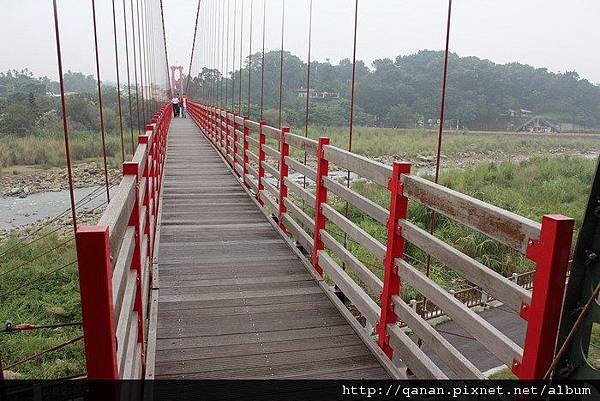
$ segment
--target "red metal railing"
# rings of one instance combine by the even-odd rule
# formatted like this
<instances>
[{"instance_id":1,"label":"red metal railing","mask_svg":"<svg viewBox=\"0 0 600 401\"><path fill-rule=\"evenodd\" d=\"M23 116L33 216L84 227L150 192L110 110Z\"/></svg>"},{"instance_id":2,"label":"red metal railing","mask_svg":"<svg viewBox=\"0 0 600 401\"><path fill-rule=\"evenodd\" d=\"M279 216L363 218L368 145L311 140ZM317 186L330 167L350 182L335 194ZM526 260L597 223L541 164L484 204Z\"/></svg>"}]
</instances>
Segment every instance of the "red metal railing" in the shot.
<instances>
[{"instance_id":1,"label":"red metal railing","mask_svg":"<svg viewBox=\"0 0 600 401\"><path fill-rule=\"evenodd\" d=\"M166 139L172 115L172 105L165 104L146 127L145 134L138 136L138 145L132 160L123 164L123 179L113 195L112 200L96 226L82 226L77 230L76 237L87 373L88 379L139 379L144 377L145 365L145 331L152 278L152 258L157 226L157 218L166 151Z\"/></svg>"},{"instance_id":2,"label":"red metal railing","mask_svg":"<svg viewBox=\"0 0 600 401\"><path fill-rule=\"evenodd\" d=\"M271 210L281 229L291 235L308 253L316 273L325 274L365 317L368 329L375 325L379 346L389 359L396 351L414 373L423 378L443 378L447 377L400 328L404 324L433 348L456 373L465 378L482 378L483 374L424 320L446 314L507 365L520 379L541 379L553 358L574 220L562 216L546 215L540 224L410 174L410 164L396 163L391 167L329 145L326 137L317 141L293 134L285 127L279 129L238 116L226 110L189 101L190 116L260 203ZM516 280L504 277L438 239L405 219L408 199L412 199L522 253L536 263L536 271ZM449 293L404 260L404 241L409 241L477 286L462 292ZM520 314L528 323L523 348L468 308L496 298ZM386 209L328 176L331 164L385 187L390 191L390 210ZM328 191L353 205L387 228L387 244L382 244L327 203ZM383 282L329 233L326 222L333 224L383 263L385 270ZM399 296L401 283L407 283L427 298L427 311L420 305L409 306ZM294 183L289 176L290 168L316 183L315 195ZM294 160L290 154L290 145L313 156L317 167L313 169ZM314 219L288 196L288 192L314 210ZM372 293L381 294L379 305L356 282L356 278ZM343 270L329 254L335 255L346 266ZM241 155L238 144L240 136L243 140ZM270 164L278 162L277 170ZM254 154L248 144L257 149Z\"/></svg>"}]
</instances>

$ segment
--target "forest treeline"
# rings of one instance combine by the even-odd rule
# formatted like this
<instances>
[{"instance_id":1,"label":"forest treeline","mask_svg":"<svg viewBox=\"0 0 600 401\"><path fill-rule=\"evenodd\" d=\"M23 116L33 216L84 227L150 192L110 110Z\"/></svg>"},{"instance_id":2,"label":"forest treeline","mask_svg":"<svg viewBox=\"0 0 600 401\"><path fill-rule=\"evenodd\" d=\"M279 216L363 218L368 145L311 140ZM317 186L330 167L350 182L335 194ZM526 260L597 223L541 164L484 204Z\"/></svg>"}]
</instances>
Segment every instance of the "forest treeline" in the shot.
<instances>
[{"instance_id":1,"label":"forest treeline","mask_svg":"<svg viewBox=\"0 0 600 401\"><path fill-rule=\"evenodd\" d=\"M459 122L461 128L503 127L509 118L510 111L528 110L533 115L542 115L556 123L568 123L590 128L600 128L600 86L580 77L576 72L554 73L545 69L517 63L499 64L475 57L460 57L452 52L449 59L446 119ZM431 120L436 121L439 114L443 52L424 50L414 54L377 60L370 66L359 60L356 66L356 98L355 125L394 127L414 127ZM0 72L0 134L17 134L57 132L62 128L58 83L45 77L35 77L29 70ZM315 91L335 94L331 99L310 99L310 123L316 125L339 126L347 125L349 116L352 63L347 58L337 63L312 61L311 70L311 88ZM218 70L205 68L191 77L184 77L184 87L189 98L224 103L226 94L228 106L238 110L241 74L241 112L246 115L249 58L242 69L224 78ZM74 130L97 130L99 123L95 76L70 71L65 74L65 86L68 96L69 122ZM287 51L284 55L284 76L283 85L284 123L293 126L303 126L305 118L305 100L299 96L306 84L307 63ZM264 118L271 123L278 123L280 58L279 51L265 53ZM251 73L250 116L258 119L261 89L262 55L257 53L252 56ZM107 130L116 131L119 123L116 86L108 84L102 86ZM130 122L127 88L122 87L124 122ZM131 86L133 121L137 123L136 90Z\"/></svg>"},{"instance_id":2,"label":"forest treeline","mask_svg":"<svg viewBox=\"0 0 600 401\"><path fill-rule=\"evenodd\" d=\"M446 118L450 120L458 120L464 128L475 128L505 121L511 109L518 115L523 108L535 115L542 115L556 122L576 124L587 127L600 127L600 87L580 77L576 72L554 73L545 69L517 63L499 64L475 57L461 57L451 52L449 59ZM362 60L356 63L356 123L363 125L393 127L414 126L420 120L437 119L439 115L443 52L424 50L415 54L377 60L368 68ZM345 59L336 64L313 61L311 65L311 86L315 91L339 93L340 99L311 101L310 119L313 123L321 125L344 125L348 122L352 67L351 60ZM305 100L298 97L298 89L306 87L307 63L287 51L284 55L284 76L283 87L286 124L301 125L304 120ZM206 99L217 96L220 89L222 99L226 83L231 102L232 85L238 99L240 70L225 80L217 70L205 68L190 80L187 92ZM268 109L278 109L279 97L280 52L274 51L265 54L264 106ZM260 88L262 60L261 52L252 55L251 76L251 104L260 104ZM248 58L241 72L242 90L242 103L247 103ZM223 82L215 91L215 82Z\"/></svg>"}]
</instances>

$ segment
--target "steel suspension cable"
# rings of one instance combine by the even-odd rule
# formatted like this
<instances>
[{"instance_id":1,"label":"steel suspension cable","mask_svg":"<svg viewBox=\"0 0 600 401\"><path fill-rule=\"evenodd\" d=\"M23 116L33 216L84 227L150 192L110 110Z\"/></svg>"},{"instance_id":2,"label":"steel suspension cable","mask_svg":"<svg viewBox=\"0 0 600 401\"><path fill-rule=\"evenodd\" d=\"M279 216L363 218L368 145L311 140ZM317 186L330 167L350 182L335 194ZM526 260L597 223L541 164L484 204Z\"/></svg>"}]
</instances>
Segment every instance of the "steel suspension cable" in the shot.
<instances>
[{"instance_id":1,"label":"steel suspension cable","mask_svg":"<svg viewBox=\"0 0 600 401\"><path fill-rule=\"evenodd\" d=\"M130 127L131 139L131 154L133 155L135 151L135 145L133 127L133 111L131 93L131 78L130 74L129 51L129 43L127 25L126 0L123 0L123 17L124 27L125 47L126 55L127 77L128 98L129 112Z\"/></svg>"},{"instance_id":2,"label":"steel suspension cable","mask_svg":"<svg viewBox=\"0 0 600 401\"><path fill-rule=\"evenodd\" d=\"M226 105L224 101L224 97L223 88L225 75L224 72L224 58L225 48L224 50L225 42L225 6L224 2L220 2L221 6L220 13L221 11L220 18L219 18L221 25L220 43L219 50L220 54L219 55L220 81L219 90L220 102L220 106L226 108Z\"/></svg>"},{"instance_id":3,"label":"steel suspension cable","mask_svg":"<svg viewBox=\"0 0 600 401\"><path fill-rule=\"evenodd\" d=\"M441 155L441 151L443 139L443 131L445 111L445 104L447 80L448 65L449 47L451 22L452 0L448 0L448 5L446 29L445 49L444 56L443 77L442 82L440 106L440 121L438 129L437 149L436 156L436 165L434 181L435 183L439 183L439 178ZM436 214L434 210L432 210L431 217L430 234L434 235L436 227ZM429 255L427 255L426 262L426 275L429 276L431 259Z\"/></svg>"},{"instance_id":4,"label":"steel suspension cable","mask_svg":"<svg viewBox=\"0 0 600 401\"><path fill-rule=\"evenodd\" d=\"M265 61L265 49L266 15L266 0L263 0L263 17L262 34L262 38L261 71L261 79L260 102L260 120L263 121L264 103L264 83Z\"/></svg>"},{"instance_id":5,"label":"steel suspension cable","mask_svg":"<svg viewBox=\"0 0 600 401\"><path fill-rule=\"evenodd\" d=\"M74 191L71 162L69 138L67 109L64 84L64 80L62 62L62 58L58 12L57 1L53 0L53 7L56 45L57 51L56 50L57 57L59 81L61 97L61 102L63 122L63 129L68 179L70 200L73 223L74 235L77 231L77 226Z\"/></svg>"},{"instance_id":6,"label":"steel suspension cable","mask_svg":"<svg viewBox=\"0 0 600 401\"><path fill-rule=\"evenodd\" d=\"M309 12L308 35L308 44L307 65L306 98L305 121L305 131L304 135L306 139L308 137L309 119L310 88L311 68L311 53L312 31L312 20L313 4L313 0L309 0ZM304 151L304 164L307 165L307 153L308 152ZM306 189L306 176L303 176L303 188Z\"/></svg>"},{"instance_id":7,"label":"steel suspension cable","mask_svg":"<svg viewBox=\"0 0 600 401\"><path fill-rule=\"evenodd\" d=\"M251 91L251 80L252 58L252 42L253 20L253 14L254 0L251 0L250 5L250 11L249 34L249 43L248 66L248 87L247 112L247 116L250 117L250 113Z\"/></svg>"},{"instance_id":8,"label":"steel suspension cable","mask_svg":"<svg viewBox=\"0 0 600 401\"><path fill-rule=\"evenodd\" d=\"M281 40L280 63L279 91L279 128L282 129L283 117L283 78L284 56L284 44L285 12L285 0L283 0L282 3L281 33Z\"/></svg>"},{"instance_id":9,"label":"steel suspension cable","mask_svg":"<svg viewBox=\"0 0 600 401\"><path fill-rule=\"evenodd\" d=\"M118 109L119 113L119 122L120 132L121 148L122 162L125 162L124 141L123 122L122 107L121 92L121 88L119 66L118 39L117 34L116 13L115 4L115 0L112 0L112 6L113 28L114 41L115 61L116 72L117 88Z\"/></svg>"},{"instance_id":10,"label":"steel suspension cable","mask_svg":"<svg viewBox=\"0 0 600 401\"><path fill-rule=\"evenodd\" d=\"M94 38L97 79L97 84L99 108L99 113L100 129L102 145L104 169L104 173L107 201L110 202L110 195L108 175L105 134L104 119L103 105L101 83L99 52L97 33L97 28L96 13L95 0L91 0L92 7L93 25Z\"/></svg>"}]
</instances>

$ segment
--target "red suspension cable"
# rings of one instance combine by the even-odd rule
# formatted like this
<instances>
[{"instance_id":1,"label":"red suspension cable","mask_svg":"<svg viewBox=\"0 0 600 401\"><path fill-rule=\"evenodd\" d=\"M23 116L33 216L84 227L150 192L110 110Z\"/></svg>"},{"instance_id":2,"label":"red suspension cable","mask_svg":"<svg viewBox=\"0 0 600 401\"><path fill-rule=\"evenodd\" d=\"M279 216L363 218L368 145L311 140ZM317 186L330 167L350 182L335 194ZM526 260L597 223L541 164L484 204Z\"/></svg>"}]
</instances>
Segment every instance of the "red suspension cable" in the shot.
<instances>
[{"instance_id":1,"label":"red suspension cable","mask_svg":"<svg viewBox=\"0 0 600 401\"><path fill-rule=\"evenodd\" d=\"M253 14L254 0L251 0L250 7L250 12L249 35L249 43L248 66L248 88L247 111L247 116L250 116L250 112L251 90L251 79L252 57L252 42L253 20Z\"/></svg>"},{"instance_id":2,"label":"red suspension cable","mask_svg":"<svg viewBox=\"0 0 600 401\"><path fill-rule=\"evenodd\" d=\"M443 130L445 111L445 103L447 80L449 45L451 20L452 0L448 0L448 8L446 30L444 61L442 86L440 106L440 120L438 132L435 178L435 183L438 183L439 179L441 152L443 137ZM434 210L432 210L431 218L430 233L434 234L436 226L436 214ZM426 275L429 276L430 272L430 256L427 254L426 263Z\"/></svg>"},{"instance_id":3,"label":"red suspension cable","mask_svg":"<svg viewBox=\"0 0 600 401\"><path fill-rule=\"evenodd\" d=\"M196 40L196 36L197 32L199 15L200 11L201 0L198 0L197 10L196 15L195 23L194 34L190 59L188 74L186 82L186 93L189 86L189 82L191 78L192 70L192 63L194 55Z\"/></svg>"},{"instance_id":4,"label":"red suspension cable","mask_svg":"<svg viewBox=\"0 0 600 401\"><path fill-rule=\"evenodd\" d=\"M241 114L242 96L242 82L243 60L243 41L244 19L244 4L242 0L241 5L240 30L240 54L239 58L240 66L239 78L238 99L238 114L242 115Z\"/></svg>"},{"instance_id":5,"label":"red suspension cable","mask_svg":"<svg viewBox=\"0 0 600 401\"><path fill-rule=\"evenodd\" d=\"M75 203L73 183L69 140L67 107L66 103L63 72L59 25L57 4L56 0L53 0L54 23L55 27L55 35L57 51L57 56L59 80L61 96L61 103L63 119L63 128L65 149L69 188L70 199L74 233L76 234L77 230L77 225Z\"/></svg>"},{"instance_id":6,"label":"red suspension cable","mask_svg":"<svg viewBox=\"0 0 600 401\"><path fill-rule=\"evenodd\" d=\"M305 137L308 137L309 119L310 80L311 76L311 53L312 31L312 20L313 4L313 0L310 0L309 5L309 13L308 36L308 46L307 65L306 98L305 121ZM307 160L307 153L305 150L304 155L304 163L306 166ZM303 188L306 189L306 175L303 178Z\"/></svg>"},{"instance_id":7,"label":"red suspension cable","mask_svg":"<svg viewBox=\"0 0 600 401\"><path fill-rule=\"evenodd\" d=\"M116 17L115 0L112 0L113 31L114 37L115 61L116 70L117 90L118 100L119 120L121 147L122 162L125 162L124 143L123 120L122 111L121 90L120 77L119 66L118 45L117 32Z\"/></svg>"},{"instance_id":8,"label":"red suspension cable","mask_svg":"<svg viewBox=\"0 0 600 401\"><path fill-rule=\"evenodd\" d=\"M280 63L280 69L279 90L279 127L282 128L283 118L283 75L284 53L284 39L285 17L285 0L283 0L282 5L282 11L281 28L282 26L281 33L281 40Z\"/></svg>"},{"instance_id":9,"label":"red suspension cable","mask_svg":"<svg viewBox=\"0 0 600 401\"><path fill-rule=\"evenodd\" d=\"M233 37L232 60L233 65L232 70L232 89L231 108L232 112L234 110L235 96L235 82L236 84L235 78L236 70L235 72L236 59L235 55L236 49L236 38L237 16L237 0L234 0L234 16Z\"/></svg>"},{"instance_id":10,"label":"red suspension cable","mask_svg":"<svg viewBox=\"0 0 600 401\"><path fill-rule=\"evenodd\" d=\"M126 55L127 77L128 98L129 112L130 125L131 139L131 153L133 154L135 151L135 145L133 129L133 111L131 93L131 78L130 74L129 51L129 43L127 25L126 0L123 0L123 17L124 27L125 45Z\"/></svg>"},{"instance_id":11,"label":"red suspension cable","mask_svg":"<svg viewBox=\"0 0 600 401\"><path fill-rule=\"evenodd\" d=\"M95 0L91 1L92 6L93 26L95 50L95 54L97 78L97 83L99 107L99 115L102 146L104 167L105 183L107 199L107 202L110 202L110 191L109 186L107 162L106 147L105 134L104 119L103 106L101 84L99 54L97 34L97 28L96 13Z\"/></svg>"},{"instance_id":12,"label":"red suspension cable","mask_svg":"<svg viewBox=\"0 0 600 401\"><path fill-rule=\"evenodd\" d=\"M133 4L133 0L130 0L131 15L132 35L133 48L134 68L135 90L136 107L137 121L138 135L141 135L141 128L140 111L139 96L138 77L137 54L136 46L135 29L134 13Z\"/></svg>"},{"instance_id":13,"label":"red suspension cable","mask_svg":"<svg viewBox=\"0 0 600 401\"><path fill-rule=\"evenodd\" d=\"M263 15L262 38L262 53L261 58L262 56L261 67L261 81L260 102L260 120L263 121L264 101L264 84L265 62L265 49L266 15L266 0L263 0Z\"/></svg>"}]
</instances>

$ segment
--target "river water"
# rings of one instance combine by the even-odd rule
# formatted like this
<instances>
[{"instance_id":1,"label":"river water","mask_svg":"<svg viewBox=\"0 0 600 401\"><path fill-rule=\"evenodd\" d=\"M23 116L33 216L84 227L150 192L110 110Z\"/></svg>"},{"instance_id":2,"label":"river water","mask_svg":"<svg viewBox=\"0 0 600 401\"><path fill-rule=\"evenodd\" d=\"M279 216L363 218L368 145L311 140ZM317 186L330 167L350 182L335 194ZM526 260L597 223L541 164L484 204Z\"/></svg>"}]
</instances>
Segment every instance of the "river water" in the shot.
<instances>
[{"instance_id":1,"label":"river water","mask_svg":"<svg viewBox=\"0 0 600 401\"><path fill-rule=\"evenodd\" d=\"M68 190L63 190L54 192L44 192L32 194L24 198L0 196L0 229L8 230L16 228L49 218L55 217L70 208L70 199ZM103 204L106 200L105 190L101 187L88 187L75 190L75 199L78 203L77 210L88 210Z\"/></svg>"}]
</instances>

